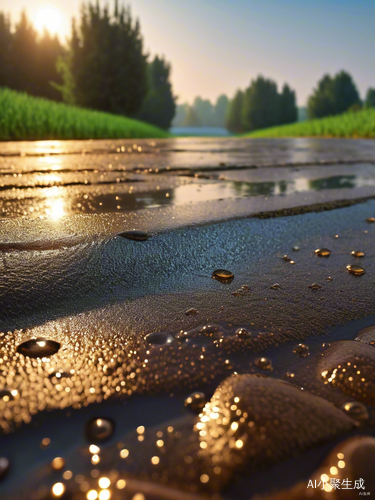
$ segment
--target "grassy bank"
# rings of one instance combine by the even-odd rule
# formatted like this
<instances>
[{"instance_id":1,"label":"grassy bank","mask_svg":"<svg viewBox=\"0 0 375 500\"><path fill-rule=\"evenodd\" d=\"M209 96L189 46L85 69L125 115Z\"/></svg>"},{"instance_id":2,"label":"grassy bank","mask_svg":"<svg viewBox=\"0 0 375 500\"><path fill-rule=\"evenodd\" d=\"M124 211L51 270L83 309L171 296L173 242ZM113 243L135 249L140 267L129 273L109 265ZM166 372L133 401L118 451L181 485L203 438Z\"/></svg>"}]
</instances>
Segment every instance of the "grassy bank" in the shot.
<instances>
[{"instance_id":1,"label":"grassy bank","mask_svg":"<svg viewBox=\"0 0 375 500\"><path fill-rule=\"evenodd\" d=\"M100 139L131 138L160 138L169 137L168 133L154 126L132 119L106 113L88 110L43 99L33 97L4 88L0 88L0 140L29 140L66 139Z\"/></svg>"},{"instance_id":2,"label":"grassy bank","mask_svg":"<svg viewBox=\"0 0 375 500\"><path fill-rule=\"evenodd\" d=\"M363 110L356 112L350 112L332 117L318 119L259 130L246 134L246 137L309 137L316 136L325 137L360 138L375 138L375 108Z\"/></svg>"}]
</instances>

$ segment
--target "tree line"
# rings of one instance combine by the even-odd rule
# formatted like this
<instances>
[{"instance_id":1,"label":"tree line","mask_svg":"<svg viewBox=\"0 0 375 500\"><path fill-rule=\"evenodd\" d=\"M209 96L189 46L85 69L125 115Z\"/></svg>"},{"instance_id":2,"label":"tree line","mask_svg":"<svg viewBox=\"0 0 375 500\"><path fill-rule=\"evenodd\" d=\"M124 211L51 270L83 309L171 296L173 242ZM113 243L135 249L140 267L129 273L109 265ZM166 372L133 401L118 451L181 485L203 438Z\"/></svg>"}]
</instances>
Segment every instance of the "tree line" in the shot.
<instances>
[{"instance_id":1,"label":"tree line","mask_svg":"<svg viewBox=\"0 0 375 500\"><path fill-rule=\"evenodd\" d=\"M229 102L229 98L224 94L219 96L214 104L208 99L203 99L199 96L195 98L194 102L191 106L187 103L177 105L175 117L172 124L175 127L225 127L225 120Z\"/></svg>"},{"instance_id":2,"label":"tree line","mask_svg":"<svg viewBox=\"0 0 375 500\"><path fill-rule=\"evenodd\" d=\"M164 57L156 56L149 62L149 54L145 53L139 21L133 19L130 9L122 6L115 0L112 12L107 5L102 8L99 2L82 4L79 20L73 20L71 36L66 46L62 46L56 36L52 37L46 30L40 36L36 31L28 19L27 14L23 12L20 20L13 30L10 18L0 12L0 86L4 86L33 95L61 101L91 109L137 118L166 129L170 127L175 111L175 100L170 79L171 67Z\"/></svg>"}]
</instances>

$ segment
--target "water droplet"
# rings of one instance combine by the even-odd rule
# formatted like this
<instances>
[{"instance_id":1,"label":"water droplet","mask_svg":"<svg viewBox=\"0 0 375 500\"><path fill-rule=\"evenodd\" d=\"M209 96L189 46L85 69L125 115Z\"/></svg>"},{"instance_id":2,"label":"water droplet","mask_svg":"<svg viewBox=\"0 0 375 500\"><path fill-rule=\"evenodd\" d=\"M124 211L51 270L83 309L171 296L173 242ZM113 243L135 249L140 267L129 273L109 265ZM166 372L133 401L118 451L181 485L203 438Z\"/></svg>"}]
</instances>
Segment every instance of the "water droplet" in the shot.
<instances>
[{"instance_id":1,"label":"water droplet","mask_svg":"<svg viewBox=\"0 0 375 500\"><path fill-rule=\"evenodd\" d=\"M330 250L326 248L315 249L315 254L319 256L320 257L329 257L331 254L331 250Z\"/></svg>"},{"instance_id":2,"label":"water droplet","mask_svg":"<svg viewBox=\"0 0 375 500\"><path fill-rule=\"evenodd\" d=\"M310 352L309 351L309 347L306 345L301 343L293 347L293 352L297 354L301 357L305 357L309 356Z\"/></svg>"},{"instance_id":3,"label":"water droplet","mask_svg":"<svg viewBox=\"0 0 375 500\"><path fill-rule=\"evenodd\" d=\"M43 338L38 338L29 340L21 344L17 348L17 352L31 358L37 358L48 357L52 355L57 353L61 346L60 343L50 340Z\"/></svg>"},{"instance_id":4,"label":"water droplet","mask_svg":"<svg viewBox=\"0 0 375 500\"><path fill-rule=\"evenodd\" d=\"M10 464L8 459L4 457L0 457L0 479L2 479L7 473L9 469Z\"/></svg>"},{"instance_id":5,"label":"water droplet","mask_svg":"<svg viewBox=\"0 0 375 500\"><path fill-rule=\"evenodd\" d=\"M13 395L11 390L7 388L3 388L5 389L0 390L0 401L8 402L12 400L14 400L14 395ZM14 392L17 393L17 391Z\"/></svg>"},{"instance_id":6,"label":"water droplet","mask_svg":"<svg viewBox=\"0 0 375 500\"><path fill-rule=\"evenodd\" d=\"M243 285L239 288L245 291L249 291L250 289L251 288L247 285Z\"/></svg>"},{"instance_id":7,"label":"water droplet","mask_svg":"<svg viewBox=\"0 0 375 500\"><path fill-rule=\"evenodd\" d=\"M207 400L205 394L201 392L194 392L189 396L185 399L184 403L185 407L189 409L193 412L197 414L201 412L205 405Z\"/></svg>"},{"instance_id":8,"label":"water droplet","mask_svg":"<svg viewBox=\"0 0 375 500\"><path fill-rule=\"evenodd\" d=\"M332 281L333 279L333 278L329 276L329 277L326 278L326 281Z\"/></svg>"},{"instance_id":9,"label":"water droplet","mask_svg":"<svg viewBox=\"0 0 375 500\"><path fill-rule=\"evenodd\" d=\"M300 247L298 246L293 246L292 249L294 251L299 251L300 249Z\"/></svg>"},{"instance_id":10,"label":"water droplet","mask_svg":"<svg viewBox=\"0 0 375 500\"><path fill-rule=\"evenodd\" d=\"M259 368L263 370L267 370L272 371L273 369L271 360L267 359L269 358L262 357L255 360L255 365Z\"/></svg>"},{"instance_id":11,"label":"water droplet","mask_svg":"<svg viewBox=\"0 0 375 500\"><path fill-rule=\"evenodd\" d=\"M342 409L351 417L357 420L367 420L369 417L369 413L365 405L359 402L355 401L356 402L349 402L342 405Z\"/></svg>"},{"instance_id":12,"label":"water droplet","mask_svg":"<svg viewBox=\"0 0 375 500\"><path fill-rule=\"evenodd\" d=\"M241 328L243 327L236 329L235 333L238 337L245 338L251 337L251 332L250 332L245 328Z\"/></svg>"},{"instance_id":13,"label":"water droplet","mask_svg":"<svg viewBox=\"0 0 375 500\"><path fill-rule=\"evenodd\" d=\"M53 459L51 463L52 468L56 471L58 471L64 468L65 464L65 459L61 457L57 457Z\"/></svg>"},{"instance_id":14,"label":"water droplet","mask_svg":"<svg viewBox=\"0 0 375 500\"><path fill-rule=\"evenodd\" d=\"M222 269L217 269L219 270L215 270L212 275L212 278L219 281L223 283L228 283L228 284L232 282L234 278L234 274L232 272Z\"/></svg>"},{"instance_id":15,"label":"water droplet","mask_svg":"<svg viewBox=\"0 0 375 500\"><path fill-rule=\"evenodd\" d=\"M280 284L276 283L275 283L269 287L271 288L269 289L276 289L274 290L282 288Z\"/></svg>"},{"instance_id":16,"label":"water droplet","mask_svg":"<svg viewBox=\"0 0 375 500\"><path fill-rule=\"evenodd\" d=\"M199 313L199 311L198 310L194 308L192 308L188 309L185 313L185 315L190 316L198 315Z\"/></svg>"},{"instance_id":17,"label":"water droplet","mask_svg":"<svg viewBox=\"0 0 375 500\"><path fill-rule=\"evenodd\" d=\"M375 223L375 217L371 217L366 219L368 223Z\"/></svg>"},{"instance_id":18,"label":"water droplet","mask_svg":"<svg viewBox=\"0 0 375 500\"><path fill-rule=\"evenodd\" d=\"M284 261L288 262L292 262L292 259L286 255L284 255L283 258Z\"/></svg>"},{"instance_id":19,"label":"water droplet","mask_svg":"<svg viewBox=\"0 0 375 500\"><path fill-rule=\"evenodd\" d=\"M352 250L351 255L357 258L363 258L365 255L366 254L362 251L353 251Z\"/></svg>"},{"instance_id":20,"label":"water droplet","mask_svg":"<svg viewBox=\"0 0 375 500\"><path fill-rule=\"evenodd\" d=\"M219 339L224 337L224 333L223 328L217 325L213 324L207 324L201 328L199 332L203 334L208 337Z\"/></svg>"},{"instance_id":21,"label":"water droplet","mask_svg":"<svg viewBox=\"0 0 375 500\"><path fill-rule=\"evenodd\" d=\"M166 332L155 332L149 334L145 336L145 340L151 344L159 345L170 344L174 341L173 336Z\"/></svg>"},{"instance_id":22,"label":"water droplet","mask_svg":"<svg viewBox=\"0 0 375 500\"><path fill-rule=\"evenodd\" d=\"M133 231L126 231L118 234L118 236L129 239L139 241L144 241L148 239L150 237L148 233L136 230L131 230Z\"/></svg>"},{"instance_id":23,"label":"water droplet","mask_svg":"<svg viewBox=\"0 0 375 500\"><path fill-rule=\"evenodd\" d=\"M310 285L307 287L313 290L318 290L323 288L320 284L314 283Z\"/></svg>"},{"instance_id":24,"label":"water droplet","mask_svg":"<svg viewBox=\"0 0 375 500\"><path fill-rule=\"evenodd\" d=\"M234 296L239 297L244 296L246 292L242 289L238 289L231 293Z\"/></svg>"},{"instance_id":25,"label":"water droplet","mask_svg":"<svg viewBox=\"0 0 375 500\"><path fill-rule=\"evenodd\" d=\"M113 435L115 427L114 423L112 420L105 418L97 418L88 422L86 429L86 434L88 441L93 443L98 442L104 441L108 439Z\"/></svg>"},{"instance_id":26,"label":"water droplet","mask_svg":"<svg viewBox=\"0 0 375 500\"><path fill-rule=\"evenodd\" d=\"M55 383L57 382L57 383L62 379L71 377L71 375L70 373L58 370L50 374L48 377L50 379Z\"/></svg>"},{"instance_id":27,"label":"water droplet","mask_svg":"<svg viewBox=\"0 0 375 500\"><path fill-rule=\"evenodd\" d=\"M360 276L365 274L365 269L362 268L362 267L355 265L347 265L346 268L350 274L357 275L355 276Z\"/></svg>"}]
</instances>

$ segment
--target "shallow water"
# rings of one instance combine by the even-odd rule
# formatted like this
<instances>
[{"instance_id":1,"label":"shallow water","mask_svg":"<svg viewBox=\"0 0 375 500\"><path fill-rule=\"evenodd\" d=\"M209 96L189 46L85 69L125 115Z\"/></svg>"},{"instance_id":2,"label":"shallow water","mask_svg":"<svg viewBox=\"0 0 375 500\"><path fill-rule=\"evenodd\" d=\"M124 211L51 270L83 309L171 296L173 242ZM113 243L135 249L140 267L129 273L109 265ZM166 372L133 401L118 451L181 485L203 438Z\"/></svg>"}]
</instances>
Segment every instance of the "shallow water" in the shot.
<instances>
[{"instance_id":1,"label":"shallow water","mask_svg":"<svg viewBox=\"0 0 375 500\"><path fill-rule=\"evenodd\" d=\"M0 251L3 272L0 288L0 425L3 431L0 452L11 463L0 482L1 498L30 498L29 491L39 498L57 497L62 488L82 499L91 491L109 490L113 498L123 498L122 480L129 498L141 493L147 498L200 498L201 493L213 498L244 499L254 494L294 487L300 481L307 481L336 444L358 434L374 436L374 384L375 354L370 330L355 340L361 329L375 323L373 293L375 225L366 220L375 216L375 143L371 141L182 139L166 141L62 143L6 144L0 146L3 191ZM202 391L208 402L200 417L183 404L193 391ZM363 404L369 418L357 420L340 408L351 400ZM65 460L62 470L51 470L51 461L58 456ZM97 419L106 431L106 438L98 439ZM280 496L302 498L301 488ZM348 266L366 269L363 275L352 275ZM351 253L361 251L362 258Z\"/></svg>"}]
</instances>

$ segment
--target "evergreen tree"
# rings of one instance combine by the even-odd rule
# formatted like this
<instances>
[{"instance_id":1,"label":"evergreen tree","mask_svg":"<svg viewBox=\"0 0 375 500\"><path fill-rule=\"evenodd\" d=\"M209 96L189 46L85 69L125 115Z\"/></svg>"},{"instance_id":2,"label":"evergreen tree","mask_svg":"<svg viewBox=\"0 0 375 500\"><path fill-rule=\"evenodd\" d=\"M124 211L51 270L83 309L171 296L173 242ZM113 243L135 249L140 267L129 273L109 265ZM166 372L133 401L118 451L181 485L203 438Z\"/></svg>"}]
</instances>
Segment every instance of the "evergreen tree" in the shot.
<instances>
[{"instance_id":1,"label":"evergreen tree","mask_svg":"<svg viewBox=\"0 0 375 500\"><path fill-rule=\"evenodd\" d=\"M296 104L296 96L294 91L286 84L284 84L282 91L279 97L279 115L278 124L286 124L296 122L298 118L298 112Z\"/></svg>"},{"instance_id":2,"label":"evergreen tree","mask_svg":"<svg viewBox=\"0 0 375 500\"><path fill-rule=\"evenodd\" d=\"M56 35L53 38L46 29L38 42L37 55L37 66L35 70L36 89L35 94L49 99L58 100L62 100L61 94L52 83L60 83L60 77L57 70L57 59L63 55L63 49Z\"/></svg>"},{"instance_id":3,"label":"evergreen tree","mask_svg":"<svg viewBox=\"0 0 375 500\"><path fill-rule=\"evenodd\" d=\"M229 102L229 100L227 96L223 94L218 97L215 105L213 111L213 120L214 126L221 127L225 127L225 120L228 108Z\"/></svg>"},{"instance_id":4,"label":"evergreen tree","mask_svg":"<svg viewBox=\"0 0 375 500\"><path fill-rule=\"evenodd\" d=\"M244 128L242 123L242 119L244 102L244 93L240 90L238 90L233 98L230 102L228 107L227 112L225 123L227 130L233 133L238 134L244 132Z\"/></svg>"},{"instance_id":5,"label":"evergreen tree","mask_svg":"<svg viewBox=\"0 0 375 500\"><path fill-rule=\"evenodd\" d=\"M187 106L185 118L182 124L183 127L198 127L202 126L202 125L196 112L194 107L192 106Z\"/></svg>"},{"instance_id":6,"label":"evergreen tree","mask_svg":"<svg viewBox=\"0 0 375 500\"><path fill-rule=\"evenodd\" d=\"M170 128L176 109L175 98L172 91L172 86L170 82L170 65L162 58L156 56L153 61L149 64L149 90L141 109L137 117L142 120L160 127L166 130Z\"/></svg>"},{"instance_id":7,"label":"evergreen tree","mask_svg":"<svg viewBox=\"0 0 375 500\"><path fill-rule=\"evenodd\" d=\"M10 86L10 56L12 41L12 35L11 31L10 20L4 14L0 12L0 86Z\"/></svg>"},{"instance_id":8,"label":"evergreen tree","mask_svg":"<svg viewBox=\"0 0 375 500\"><path fill-rule=\"evenodd\" d=\"M365 105L368 108L375 108L375 88L369 88L366 94Z\"/></svg>"},{"instance_id":9,"label":"evergreen tree","mask_svg":"<svg viewBox=\"0 0 375 500\"><path fill-rule=\"evenodd\" d=\"M196 115L200 123L200 126L214 126L214 109L212 103L207 99L203 99L199 96L194 99L193 107Z\"/></svg>"},{"instance_id":10,"label":"evergreen tree","mask_svg":"<svg viewBox=\"0 0 375 500\"><path fill-rule=\"evenodd\" d=\"M279 110L278 112L279 97L276 83L259 75L257 79L252 81L249 87L245 92L242 119L245 130L249 131L273 126L278 124L278 120Z\"/></svg>"}]
</instances>

